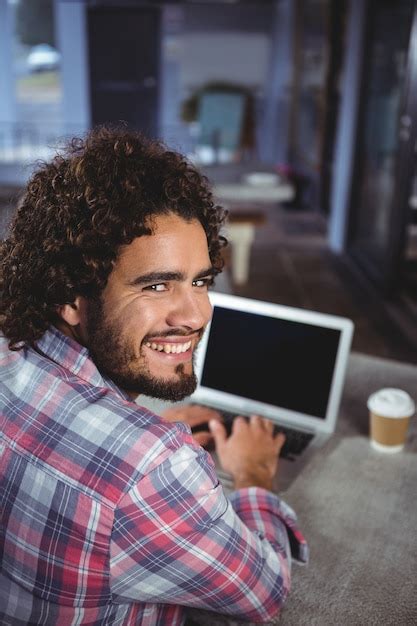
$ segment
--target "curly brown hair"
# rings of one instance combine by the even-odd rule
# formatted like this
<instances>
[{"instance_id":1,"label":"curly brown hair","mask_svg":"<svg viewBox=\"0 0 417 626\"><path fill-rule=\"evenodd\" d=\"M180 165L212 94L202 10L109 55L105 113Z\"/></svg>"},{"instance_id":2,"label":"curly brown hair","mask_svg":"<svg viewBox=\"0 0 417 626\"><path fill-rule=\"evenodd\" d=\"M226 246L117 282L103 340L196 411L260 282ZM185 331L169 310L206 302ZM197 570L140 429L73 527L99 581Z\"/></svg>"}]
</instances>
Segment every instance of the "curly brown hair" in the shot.
<instances>
[{"instance_id":1,"label":"curly brown hair","mask_svg":"<svg viewBox=\"0 0 417 626\"><path fill-rule=\"evenodd\" d=\"M214 203L207 178L201 174L180 154L167 148L161 141L148 139L139 132L118 126L99 126L80 138L70 139L49 163L40 163L29 181L21 198L9 235L0 247L0 328L13 350L34 343L56 319L58 305L74 302L77 296L92 298L99 296L105 286L122 246L131 243L133 239L151 233L148 220L153 216L173 212L187 220L198 219L207 235L210 258L216 274L223 269L222 249L228 242L220 233L227 211Z\"/></svg>"}]
</instances>

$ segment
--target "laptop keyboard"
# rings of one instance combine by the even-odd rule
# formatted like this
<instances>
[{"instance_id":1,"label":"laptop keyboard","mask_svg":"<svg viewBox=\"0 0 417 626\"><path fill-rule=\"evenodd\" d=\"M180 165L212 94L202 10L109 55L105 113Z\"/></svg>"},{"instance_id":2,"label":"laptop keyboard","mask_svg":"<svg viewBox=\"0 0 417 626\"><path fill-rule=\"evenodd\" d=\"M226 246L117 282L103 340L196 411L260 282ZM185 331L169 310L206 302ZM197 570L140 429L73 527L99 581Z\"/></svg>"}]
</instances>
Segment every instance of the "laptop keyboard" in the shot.
<instances>
[{"instance_id":1,"label":"laptop keyboard","mask_svg":"<svg viewBox=\"0 0 417 626\"><path fill-rule=\"evenodd\" d=\"M285 442L280 452L280 458L284 458L287 460L294 461L298 455L300 455L309 443L313 437L313 434L277 425L274 428L274 433L283 432L286 437ZM224 425L226 429L228 436L231 434L232 426L236 413L215 409L215 410L219 411L223 418ZM196 432L200 430L207 430L208 426L205 424L192 430Z\"/></svg>"}]
</instances>

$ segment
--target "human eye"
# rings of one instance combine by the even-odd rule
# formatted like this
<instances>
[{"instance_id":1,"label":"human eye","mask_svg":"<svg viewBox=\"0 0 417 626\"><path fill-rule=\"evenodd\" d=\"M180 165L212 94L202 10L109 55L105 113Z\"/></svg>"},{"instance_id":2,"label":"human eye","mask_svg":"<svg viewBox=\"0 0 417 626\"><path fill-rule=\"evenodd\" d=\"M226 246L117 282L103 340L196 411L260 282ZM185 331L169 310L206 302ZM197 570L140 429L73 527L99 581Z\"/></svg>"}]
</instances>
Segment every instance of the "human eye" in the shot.
<instances>
[{"instance_id":1,"label":"human eye","mask_svg":"<svg viewBox=\"0 0 417 626\"><path fill-rule=\"evenodd\" d=\"M157 283L155 284L147 285L144 289L145 291L149 291L162 292L167 290L167 286L166 283Z\"/></svg>"},{"instance_id":2,"label":"human eye","mask_svg":"<svg viewBox=\"0 0 417 626\"><path fill-rule=\"evenodd\" d=\"M213 276L202 277L204 278L195 279L193 282L193 286L200 288L208 287L212 285L214 281L213 280Z\"/></svg>"}]
</instances>

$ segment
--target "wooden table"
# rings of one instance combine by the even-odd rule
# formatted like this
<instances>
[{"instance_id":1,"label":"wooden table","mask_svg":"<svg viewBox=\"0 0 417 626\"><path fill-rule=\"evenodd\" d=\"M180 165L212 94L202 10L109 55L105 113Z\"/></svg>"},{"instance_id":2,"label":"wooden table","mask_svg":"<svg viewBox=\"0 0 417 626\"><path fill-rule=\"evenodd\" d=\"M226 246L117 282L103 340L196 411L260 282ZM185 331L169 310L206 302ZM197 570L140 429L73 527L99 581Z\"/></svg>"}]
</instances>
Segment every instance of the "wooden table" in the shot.
<instances>
[{"instance_id":1,"label":"wooden table","mask_svg":"<svg viewBox=\"0 0 417 626\"><path fill-rule=\"evenodd\" d=\"M400 626L417 623L417 415L412 418L405 448L401 452L390 454L374 450L370 444L367 399L371 393L382 387L398 387L404 389L417 401L417 366L352 352L349 361L340 414L335 435L331 437L323 452L315 455L283 496L286 501L297 513L300 525L310 545L310 563L306 566L292 565L292 589L279 618L271 622L279 626ZM190 612L195 623L203 626L238 625L248 623L207 612L194 610ZM320 368L320 355L316 361Z\"/></svg>"}]
</instances>

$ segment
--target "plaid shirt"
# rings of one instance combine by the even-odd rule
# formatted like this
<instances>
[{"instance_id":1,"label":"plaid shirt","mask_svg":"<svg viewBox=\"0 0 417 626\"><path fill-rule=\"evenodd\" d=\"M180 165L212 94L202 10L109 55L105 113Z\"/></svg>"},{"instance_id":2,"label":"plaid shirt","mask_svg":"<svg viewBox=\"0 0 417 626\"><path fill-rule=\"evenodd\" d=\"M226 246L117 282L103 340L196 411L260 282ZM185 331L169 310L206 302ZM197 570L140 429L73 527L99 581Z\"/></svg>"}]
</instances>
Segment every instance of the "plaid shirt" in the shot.
<instances>
[{"instance_id":1,"label":"plaid shirt","mask_svg":"<svg viewBox=\"0 0 417 626\"><path fill-rule=\"evenodd\" d=\"M255 621L268 620L280 610L290 588L290 543L295 559L307 561L307 546L297 527L295 514L284 502L270 492L259 488L241 489L226 499L210 456L194 442L188 425L168 423L130 400L113 382L102 377L85 348L51 327L36 346L9 352L6 341L0 337L0 415L2 438L0 442L1 487L0 584L0 623L4 626L37 624L58 625L183 625L185 606L207 609Z\"/></svg>"}]
</instances>

